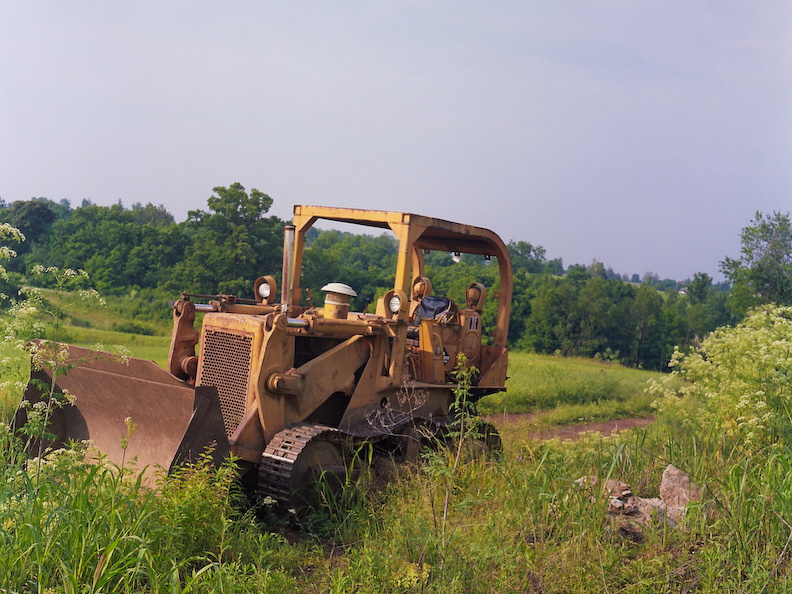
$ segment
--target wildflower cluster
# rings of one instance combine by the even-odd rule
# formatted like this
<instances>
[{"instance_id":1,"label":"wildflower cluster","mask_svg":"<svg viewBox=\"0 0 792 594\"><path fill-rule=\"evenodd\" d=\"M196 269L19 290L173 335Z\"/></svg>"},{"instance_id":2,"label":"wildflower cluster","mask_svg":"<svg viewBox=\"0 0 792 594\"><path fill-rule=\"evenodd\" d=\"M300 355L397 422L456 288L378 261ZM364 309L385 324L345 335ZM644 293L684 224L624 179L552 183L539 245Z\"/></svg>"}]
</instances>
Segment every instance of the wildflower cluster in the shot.
<instances>
[{"instance_id":1,"label":"wildflower cluster","mask_svg":"<svg viewBox=\"0 0 792 594\"><path fill-rule=\"evenodd\" d=\"M0 223L0 240L10 240L19 242L24 241L25 237L19 230L7 223ZM0 261L9 260L16 256L16 252L6 245L0 245ZM0 264L0 279L7 279L7 273L4 267Z\"/></svg>"},{"instance_id":2,"label":"wildflower cluster","mask_svg":"<svg viewBox=\"0 0 792 594\"><path fill-rule=\"evenodd\" d=\"M723 439L736 440L746 451L754 451L777 442L792 444L792 307L776 306L764 306L751 311L743 322L734 327L724 327L717 330L705 339L697 350L687 353L677 350L672 358L673 376L681 377L686 383L679 393L670 388L672 377L665 382L655 382L649 390L660 397L655 404L661 411L673 411L689 423L721 434ZM691 408L686 405L694 401L698 406Z\"/></svg>"}]
</instances>

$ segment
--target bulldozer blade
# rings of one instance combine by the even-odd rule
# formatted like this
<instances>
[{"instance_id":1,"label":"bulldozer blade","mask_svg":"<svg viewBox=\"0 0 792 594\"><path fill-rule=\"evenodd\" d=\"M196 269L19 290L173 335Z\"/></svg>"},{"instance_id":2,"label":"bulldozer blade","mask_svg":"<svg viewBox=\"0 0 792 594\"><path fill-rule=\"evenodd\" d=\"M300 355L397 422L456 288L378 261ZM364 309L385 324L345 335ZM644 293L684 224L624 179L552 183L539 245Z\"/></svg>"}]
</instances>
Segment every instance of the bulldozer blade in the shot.
<instances>
[{"instance_id":1,"label":"bulldozer blade","mask_svg":"<svg viewBox=\"0 0 792 594\"><path fill-rule=\"evenodd\" d=\"M170 472L177 465L195 460L210 447L214 463L218 465L230 450L223 423L218 397L215 388L196 388L174 377L151 361L131 358L121 361L116 355L68 345L68 358L59 368L66 371L55 373L45 368L33 371L23 398L30 403L53 401L50 394L68 394L73 404L51 405L47 430L51 436L33 440L28 447L29 454L36 457L48 447L57 448L74 441L90 440L91 447L118 465L133 462L137 469L143 470L147 481L155 479L158 471ZM21 406L17 411L14 423L18 431L28 420L27 409ZM39 348L52 348L52 343L41 343Z\"/></svg>"}]
</instances>

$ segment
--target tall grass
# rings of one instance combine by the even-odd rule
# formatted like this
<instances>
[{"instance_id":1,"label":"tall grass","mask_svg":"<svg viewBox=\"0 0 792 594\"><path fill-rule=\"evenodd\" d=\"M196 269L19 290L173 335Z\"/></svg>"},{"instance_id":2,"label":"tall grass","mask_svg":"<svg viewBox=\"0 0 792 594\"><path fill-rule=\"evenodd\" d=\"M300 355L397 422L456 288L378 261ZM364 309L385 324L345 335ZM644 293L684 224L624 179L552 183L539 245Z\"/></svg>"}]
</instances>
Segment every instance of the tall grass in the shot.
<instances>
[{"instance_id":1,"label":"tall grass","mask_svg":"<svg viewBox=\"0 0 792 594\"><path fill-rule=\"evenodd\" d=\"M57 592L215 592L226 583L251 591L294 587L295 581L284 567L295 561L290 547L283 547L281 538L261 529L251 514L245 515L234 505L233 468L230 464L216 470L204 461L160 482L157 491L145 486L138 472L101 463L87 464L80 448L48 452L43 464L27 464L8 454L18 450L6 428L0 436L4 441L5 462L0 490L0 587L2 591Z\"/></svg>"},{"instance_id":2,"label":"tall grass","mask_svg":"<svg viewBox=\"0 0 792 594\"><path fill-rule=\"evenodd\" d=\"M343 584L357 592L784 592L792 590L789 559L792 545L790 452L759 461L731 460L725 465L709 454L714 443L677 431L673 424L662 423L616 439L598 437L575 443L527 441L509 444L502 462L472 462L459 466L448 523L454 528L453 538L444 540L438 528L438 477L424 467L401 477L378 502L377 523L362 526L358 544L347 550ZM624 480L642 497L656 496L663 469L671 462L690 472L704 489L703 502L690 506L682 524L674 529L659 519L642 528L640 542L621 537L606 509L606 498L594 499L574 483L575 479L587 475Z\"/></svg>"},{"instance_id":3,"label":"tall grass","mask_svg":"<svg viewBox=\"0 0 792 594\"><path fill-rule=\"evenodd\" d=\"M356 496L351 507L316 509L308 523L287 511L268 507L258 518L237 502L229 465L218 470L202 463L162 482L156 491L144 487L134 471L83 463L80 451L49 454L39 476L21 456L9 433L4 432L0 507L0 587L13 591L214 592L296 591L307 592L789 592L790 519L792 515L792 456L786 449L746 458L737 444L726 447L718 434L694 434L671 416L663 415L655 425L611 438L592 436L577 442L538 441L511 434L498 461L454 457L451 449L431 455L430 463L405 469L384 488ZM642 542L621 538L607 513L606 502L579 488L574 480L587 475L624 480L642 497L657 496L661 473L670 462L683 469L704 489L703 502L690 507L681 527L673 529L659 520L644 528ZM289 527L302 533L299 541L291 544L277 533Z\"/></svg>"},{"instance_id":4,"label":"tall grass","mask_svg":"<svg viewBox=\"0 0 792 594\"><path fill-rule=\"evenodd\" d=\"M515 438L506 442L502 460L453 459L453 450L439 451L429 464L407 469L383 489L370 491L347 510L315 511L309 527L288 511L270 508L258 518L237 502L229 465L216 471L202 462L159 484L157 491L144 487L135 472L101 464L84 464L81 451L50 453L39 474L22 459L8 432L3 432L2 486L0 490L0 588L12 591L95 592L245 592L268 591L331 592L789 592L790 518L792 514L792 456L785 449L769 456L741 457L738 448L725 449L716 435L693 435L669 417L652 426L616 438L590 437L578 442L541 441ZM587 475L624 480L642 497L656 496L662 471L670 462L687 471L704 490L703 502L690 507L681 527L672 529L659 520L644 528L641 542L621 538L607 513L606 502L579 488L574 480ZM277 533L290 526L303 532L298 542L290 543Z\"/></svg>"}]
</instances>

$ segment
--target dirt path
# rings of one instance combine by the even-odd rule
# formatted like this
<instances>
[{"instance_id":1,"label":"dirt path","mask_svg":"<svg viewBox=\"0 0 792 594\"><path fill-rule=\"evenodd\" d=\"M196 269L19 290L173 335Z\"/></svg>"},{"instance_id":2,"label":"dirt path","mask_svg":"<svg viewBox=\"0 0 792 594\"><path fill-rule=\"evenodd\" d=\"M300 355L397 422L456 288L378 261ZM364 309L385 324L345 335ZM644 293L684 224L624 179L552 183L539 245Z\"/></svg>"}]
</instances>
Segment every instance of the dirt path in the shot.
<instances>
[{"instance_id":1,"label":"dirt path","mask_svg":"<svg viewBox=\"0 0 792 594\"><path fill-rule=\"evenodd\" d=\"M579 423L558 426L541 430L530 426L530 419L535 416L532 412L524 414L512 414L491 416L485 418L497 427L517 425L525 425L527 430L525 436L534 439L549 439L576 440L582 433L591 432L597 432L607 435L636 427L643 427L655 421L653 416L615 420Z\"/></svg>"}]
</instances>

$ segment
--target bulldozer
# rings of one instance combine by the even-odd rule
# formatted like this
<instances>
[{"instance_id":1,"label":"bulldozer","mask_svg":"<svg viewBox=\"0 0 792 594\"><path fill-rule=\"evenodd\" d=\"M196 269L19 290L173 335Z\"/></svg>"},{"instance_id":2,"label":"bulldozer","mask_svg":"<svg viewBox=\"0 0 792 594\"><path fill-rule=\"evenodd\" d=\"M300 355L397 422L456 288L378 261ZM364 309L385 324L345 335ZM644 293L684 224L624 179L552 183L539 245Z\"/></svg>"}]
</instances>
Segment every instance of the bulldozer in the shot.
<instances>
[{"instance_id":1,"label":"bulldozer","mask_svg":"<svg viewBox=\"0 0 792 594\"><path fill-rule=\"evenodd\" d=\"M507 247L494 232L474 226L408 213L315 206L295 206L293 223L284 227L283 263L279 286L274 275L261 276L253 282L253 298L183 293L173 307L173 327L167 369L141 359L120 360L106 353L61 344L64 373L45 367L34 369L24 397L29 407L18 409L15 424L22 427L31 403L46 401L51 393L74 395L73 403L50 410L48 436L30 444L33 452L84 439L113 463L134 460L147 474L171 470L209 452L218 463L233 453L243 477L260 494L290 507L323 475L339 476L349 471L348 458L364 444L371 446L375 459L415 460L425 431L442 433L459 415L453 404L458 381L454 369L460 357L474 370L468 391L471 402L505 389L508 355L506 345L512 293L512 271ZM324 285L324 304L315 307L309 291L300 286L307 231L318 221L352 224L394 233L398 250L393 286L378 298L373 312L352 310L355 289L337 280ZM433 251L496 258L499 274L496 321L485 329L482 318L488 288L471 278L462 301L434 295L423 257Z\"/></svg>"}]
</instances>

